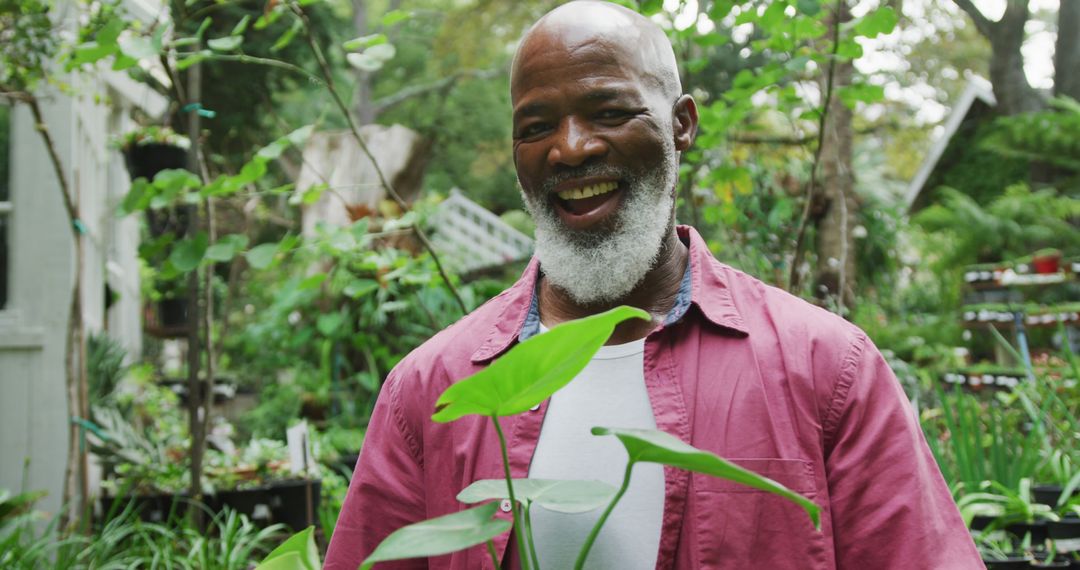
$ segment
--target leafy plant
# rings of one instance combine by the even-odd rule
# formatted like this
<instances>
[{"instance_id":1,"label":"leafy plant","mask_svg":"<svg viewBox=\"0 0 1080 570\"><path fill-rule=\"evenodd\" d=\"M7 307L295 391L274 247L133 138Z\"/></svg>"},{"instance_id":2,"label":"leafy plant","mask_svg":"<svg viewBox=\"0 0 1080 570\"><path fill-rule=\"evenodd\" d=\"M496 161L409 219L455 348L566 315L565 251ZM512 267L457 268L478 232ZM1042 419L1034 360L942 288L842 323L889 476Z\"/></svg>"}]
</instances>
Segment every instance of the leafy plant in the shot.
<instances>
[{"instance_id":1,"label":"leafy plant","mask_svg":"<svg viewBox=\"0 0 1080 570\"><path fill-rule=\"evenodd\" d=\"M186 149L190 147L190 140L185 136L181 135L168 127L151 125L130 131L113 142L114 146L122 151L126 151L132 147L149 144L160 144L180 147Z\"/></svg>"},{"instance_id":2,"label":"leafy plant","mask_svg":"<svg viewBox=\"0 0 1080 570\"><path fill-rule=\"evenodd\" d=\"M817 527L819 507L775 482L741 468L707 452L692 447L666 433L653 430L594 428L594 435L615 435L627 449L629 459L621 487L613 493L611 487L591 481L549 481L512 479L507 458L506 443L498 418L518 414L542 402L568 383L583 369L619 323L630 318L649 319L648 314L638 309L620 307L607 312L563 324L519 344L479 372L450 386L437 400L433 421L448 422L472 414L490 417L499 439L505 475L505 490L500 482L489 480L476 481L458 496L464 503L503 498L510 500L522 567L528 569L540 566L530 533L529 509L535 502L563 512L582 512L598 508L610 497L608 505L581 548L575 567L581 568L598 533L628 487L635 463L650 462L682 468L746 484L791 500L804 509ZM486 542L496 568L498 564L491 539L510 528L509 522L491 519L498 505L491 503L404 527L389 535L361 565L365 570L377 562L449 553Z\"/></svg>"}]
</instances>

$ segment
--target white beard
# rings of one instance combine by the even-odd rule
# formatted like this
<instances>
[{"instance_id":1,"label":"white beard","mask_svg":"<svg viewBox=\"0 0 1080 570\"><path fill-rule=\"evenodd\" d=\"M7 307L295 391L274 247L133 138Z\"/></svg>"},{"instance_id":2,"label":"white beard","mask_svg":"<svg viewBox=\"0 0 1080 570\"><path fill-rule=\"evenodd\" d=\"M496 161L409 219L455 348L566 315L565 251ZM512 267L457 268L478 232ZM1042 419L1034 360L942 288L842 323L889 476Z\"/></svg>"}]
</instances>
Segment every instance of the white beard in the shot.
<instances>
[{"instance_id":1,"label":"white beard","mask_svg":"<svg viewBox=\"0 0 1080 570\"><path fill-rule=\"evenodd\" d=\"M547 197L555 185L571 175L545 181L542 198L534 199L522 190L523 200L535 223L536 251L544 276L554 285L565 292L578 304L587 305L618 300L630 293L654 266L670 226L678 168L673 142L669 141L671 148L664 148L662 163L641 173L629 172L618 168L595 165L574 171L571 177L612 176L620 178L626 185L622 203L614 215L611 231L577 231L565 226Z\"/></svg>"}]
</instances>

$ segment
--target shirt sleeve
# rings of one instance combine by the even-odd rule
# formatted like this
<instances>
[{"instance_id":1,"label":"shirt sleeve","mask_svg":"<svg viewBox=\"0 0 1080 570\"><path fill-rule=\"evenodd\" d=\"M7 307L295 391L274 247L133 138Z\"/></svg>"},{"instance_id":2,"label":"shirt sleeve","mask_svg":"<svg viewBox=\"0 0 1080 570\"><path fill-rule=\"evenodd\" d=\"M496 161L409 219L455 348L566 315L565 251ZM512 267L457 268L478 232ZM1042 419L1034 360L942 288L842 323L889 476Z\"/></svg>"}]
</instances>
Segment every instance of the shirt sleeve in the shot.
<instances>
[{"instance_id":1,"label":"shirt sleeve","mask_svg":"<svg viewBox=\"0 0 1080 570\"><path fill-rule=\"evenodd\" d=\"M374 408L359 458L329 546L323 568L327 570L355 570L386 536L397 529L425 518L425 497L423 487L423 466L420 444L404 418L400 401L401 378L391 371ZM422 558L375 565L377 569L427 569L427 560Z\"/></svg>"},{"instance_id":2,"label":"shirt sleeve","mask_svg":"<svg viewBox=\"0 0 1080 570\"><path fill-rule=\"evenodd\" d=\"M841 363L838 379L823 426L825 435L826 465L837 569L890 568L946 568L958 570L985 568L924 438L920 425L899 383L878 350L865 335L859 333Z\"/></svg>"}]
</instances>

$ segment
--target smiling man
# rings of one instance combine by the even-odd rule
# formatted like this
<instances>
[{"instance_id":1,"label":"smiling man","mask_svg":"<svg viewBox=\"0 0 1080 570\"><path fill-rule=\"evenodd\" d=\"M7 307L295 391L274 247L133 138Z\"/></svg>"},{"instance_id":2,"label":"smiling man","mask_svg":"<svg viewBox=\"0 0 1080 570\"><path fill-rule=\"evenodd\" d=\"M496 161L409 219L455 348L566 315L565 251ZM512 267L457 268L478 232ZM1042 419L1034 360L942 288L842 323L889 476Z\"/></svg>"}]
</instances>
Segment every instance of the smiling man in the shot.
<instances>
[{"instance_id":1,"label":"smiling man","mask_svg":"<svg viewBox=\"0 0 1080 570\"><path fill-rule=\"evenodd\" d=\"M647 464L636 466L632 484L591 551L587 567L602 569L683 569L982 568L981 563L897 380L864 333L841 319L717 262L693 228L675 225L674 206L679 157L693 143L698 121L695 101L681 91L674 54L663 31L647 19L618 5L577 1L552 10L529 30L519 46L511 74L514 156L523 198L536 224L536 255L518 283L411 353L389 374L371 419L366 441L327 555L326 568L353 570L393 529L463 509L455 494L476 480L503 476L497 437L488 420L471 416L445 425L429 421L438 395L451 383L475 373L517 343L562 322L625 304L648 310L653 319L624 322L573 382L534 410L503 420L513 477L593 479L619 484L627 456L615 439L592 437L588 429L597 425L659 429L776 480L822 506L822 530L818 532L799 508L777 497L717 479ZM568 569L598 513L564 515L533 508L533 530L543 569ZM452 554L385 565L389 568L491 568L487 549L479 547ZM503 568L518 567L516 546L503 534L494 543ZM497 516L510 520L510 505L504 501Z\"/></svg>"}]
</instances>

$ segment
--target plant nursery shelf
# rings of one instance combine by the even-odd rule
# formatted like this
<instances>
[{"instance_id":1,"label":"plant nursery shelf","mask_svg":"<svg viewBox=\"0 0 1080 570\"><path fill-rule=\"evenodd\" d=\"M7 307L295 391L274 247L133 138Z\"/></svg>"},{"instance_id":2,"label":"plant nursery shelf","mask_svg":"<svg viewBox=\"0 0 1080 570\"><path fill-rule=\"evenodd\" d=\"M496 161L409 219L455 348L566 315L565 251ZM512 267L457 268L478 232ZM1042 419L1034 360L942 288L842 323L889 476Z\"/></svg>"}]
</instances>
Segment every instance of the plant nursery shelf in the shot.
<instances>
[{"instance_id":1,"label":"plant nursery shelf","mask_svg":"<svg viewBox=\"0 0 1080 570\"><path fill-rule=\"evenodd\" d=\"M1025 327L1057 327L1059 322L1068 325L1073 325L1080 322L1080 307L1071 304L1066 306L1056 307L1041 307L1035 310L1020 311ZM1015 326L1015 315L1019 311L1000 308L969 306L963 309L963 325L969 327L979 327L989 324L1002 328L1010 328Z\"/></svg>"},{"instance_id":2,"label":"plant nursery shelf","mask_svg":"<svg viewBox=\"0 0 1080 570\"><path fill-rule=\"evenodd\" d=\"M1026 373L1022 370L998 369L980 370L976 369L962 370L944 372L939 378L947 384L965 386L974 389L990 388L1011 389L1026 381ZM1059 382L1062 388L1073 388L1076 384L1075 378L1065 377L1061 369L1035 367L1034 374L1041 378L1049 377L1055 382Z\"/></svg>"}]
</instances>

